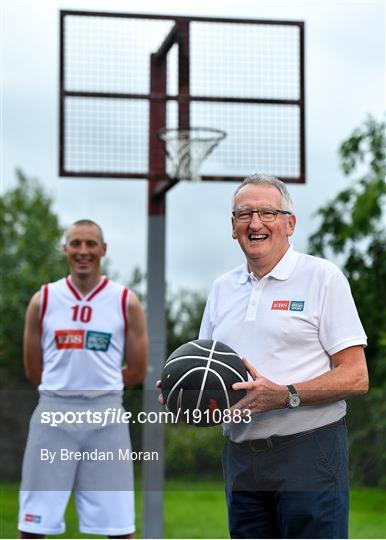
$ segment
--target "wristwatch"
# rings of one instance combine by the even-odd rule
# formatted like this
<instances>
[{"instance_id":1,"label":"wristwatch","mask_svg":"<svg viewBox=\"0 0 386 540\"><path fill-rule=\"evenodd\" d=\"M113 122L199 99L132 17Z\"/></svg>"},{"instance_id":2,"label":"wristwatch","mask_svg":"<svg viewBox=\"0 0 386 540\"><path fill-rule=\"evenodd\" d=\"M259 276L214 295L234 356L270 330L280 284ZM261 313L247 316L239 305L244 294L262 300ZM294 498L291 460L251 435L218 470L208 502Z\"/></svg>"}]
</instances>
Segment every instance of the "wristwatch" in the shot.
<instances>
[{"instance_id":1,"label":"wristwatch","mask_svg":"<svg viewBox=\"0 0 386 540\"><path fill-rule=\"evenodd\" d=\"M286 401L286 406L291 409L295 409L299 407L301 402L300 396L298 394L294 386L290 385L287 385L288 391L289 389L289 394Z\"/></svg>"}]
</instances>

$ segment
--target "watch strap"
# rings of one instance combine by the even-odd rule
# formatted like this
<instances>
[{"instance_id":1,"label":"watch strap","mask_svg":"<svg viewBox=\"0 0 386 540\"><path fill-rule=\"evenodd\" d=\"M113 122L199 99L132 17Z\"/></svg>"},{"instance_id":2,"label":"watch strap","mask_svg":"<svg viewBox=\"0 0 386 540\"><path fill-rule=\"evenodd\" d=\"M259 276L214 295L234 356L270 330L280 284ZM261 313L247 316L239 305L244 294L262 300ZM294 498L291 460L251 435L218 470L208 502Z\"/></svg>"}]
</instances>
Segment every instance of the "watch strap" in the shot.
<instances>
[{"instance_id":1,"label":"watch strap","mask_svg":"<svg viewBox=\"0 0 386 540\"><path fill-rule=\"evenodd\" d=\"M294 386L292 385L287 385L287 387L289 391L292 395L296 395L298 394Z\"/></svg>"}]
</instances>

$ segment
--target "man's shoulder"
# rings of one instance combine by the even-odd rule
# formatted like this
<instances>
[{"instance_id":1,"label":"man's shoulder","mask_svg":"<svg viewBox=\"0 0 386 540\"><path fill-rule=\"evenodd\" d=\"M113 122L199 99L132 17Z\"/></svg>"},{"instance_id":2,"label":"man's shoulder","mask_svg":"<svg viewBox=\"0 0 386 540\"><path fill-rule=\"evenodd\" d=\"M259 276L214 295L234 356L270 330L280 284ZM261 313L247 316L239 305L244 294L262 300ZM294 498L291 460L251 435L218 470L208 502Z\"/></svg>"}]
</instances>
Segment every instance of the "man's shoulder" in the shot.
<instances>
[{"instance_id":1,"label":"man's shoulder","mask_svg":"<svg viewBox=\"0 0 386 540\"><path fill-rule=\"evenodd\" d=\"M327 278L331 277L337 274L342 274L342 272L336 264L324 258L304 253L298 253L299 257L299 263L298 267L302 268L306 271L314 271L323 275Z\"/></svg>"},{"instance_id":2,"label":"man's shoulder","mask_svg":"<svg viewBox=\"0 0 386 540\"><path fill-rule=\"evenodd\" d=\"M108 287L121 293L126 289L126 290L130 291L130 289L129 287L115 281L108 279L107 287L108 285Z\"/></svg>"},{"instance_id":3,"label":"man's shoulder","mask_svg":"<svg viewBox=\"0 0 386 540\"><path fill-rule=\"evenodd\" d=\"M58 279L57 280L45 283L43 283L40 290L44 289L43 288L48 286L50 289L54 288L61 287L65 284L66 278L67 277L63 277Z\"/></svg>"},{"instance_id":4,"label":"man's shoulder","mask_svg":"<svg viewBox=\"0 0 386 540\"><path fill-rule=\"evenodd\" d=\"M216 278L213 284L212 288L222 287L224 285L239 283L241 275L245 268L245 263L232 269Z\"/></svg>"}]
</instances>

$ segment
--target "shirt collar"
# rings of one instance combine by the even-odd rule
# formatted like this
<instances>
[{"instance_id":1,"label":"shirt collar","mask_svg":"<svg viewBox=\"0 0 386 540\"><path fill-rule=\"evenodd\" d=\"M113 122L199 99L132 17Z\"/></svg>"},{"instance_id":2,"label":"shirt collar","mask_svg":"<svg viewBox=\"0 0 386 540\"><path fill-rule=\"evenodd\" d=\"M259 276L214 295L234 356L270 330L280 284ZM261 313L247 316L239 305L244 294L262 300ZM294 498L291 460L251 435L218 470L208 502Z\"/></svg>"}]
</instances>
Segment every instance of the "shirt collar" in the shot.
<instances>
[{"instance_id":1,"label":"shirt collar","mask_svg":"<svg viewBox=\"0 0 386 540\"><path fill-rule=\"evenodd\" d=\"M247 262L246 262L242 265L241 270L241 272L239 280L239 283L243 285L247 283L247 282L251 277L250 273L248 270Z\"/></svg>"},{"instance_id":2,"label":"shirt collar","mask_svg":"<svg viewBox=\"0 0 386 540\"><path fill-rule=\"evenodd\" d=\"M299 257L299 253L295 251L292 244L290 244L286 252L277 264L264 278L271 277L280 280L285 280L289 278L293 271L295 267ZM249 272L247 262L245 262L241 269L239 283L243 285L250 279L254 278L253 274Z\"/></svg>"}]
</instances>

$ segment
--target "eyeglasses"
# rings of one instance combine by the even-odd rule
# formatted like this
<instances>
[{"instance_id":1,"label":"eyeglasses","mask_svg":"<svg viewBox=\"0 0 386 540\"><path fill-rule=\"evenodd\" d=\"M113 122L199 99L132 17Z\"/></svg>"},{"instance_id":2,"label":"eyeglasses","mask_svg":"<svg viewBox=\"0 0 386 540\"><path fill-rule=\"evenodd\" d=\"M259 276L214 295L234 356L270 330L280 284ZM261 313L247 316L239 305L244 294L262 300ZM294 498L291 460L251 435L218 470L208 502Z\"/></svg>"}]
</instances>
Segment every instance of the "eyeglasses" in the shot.
<instances>
[{"instance_id":1,"label":"eyeglasses","mask_svg":"<svg viewBox=\"0 0 386 540\"><path fill-rule=\"evenodd\" d=\"M253 218L253 214L256 213L262 222L271 222L276 220L278 214L287 215L291 215L291 212L282 210L267 208L265 209L259 209L255 210L247 209L238 209L233 211L232 214L237 222L244 223L249 223Z\"/></svg>"}]
</instances>

